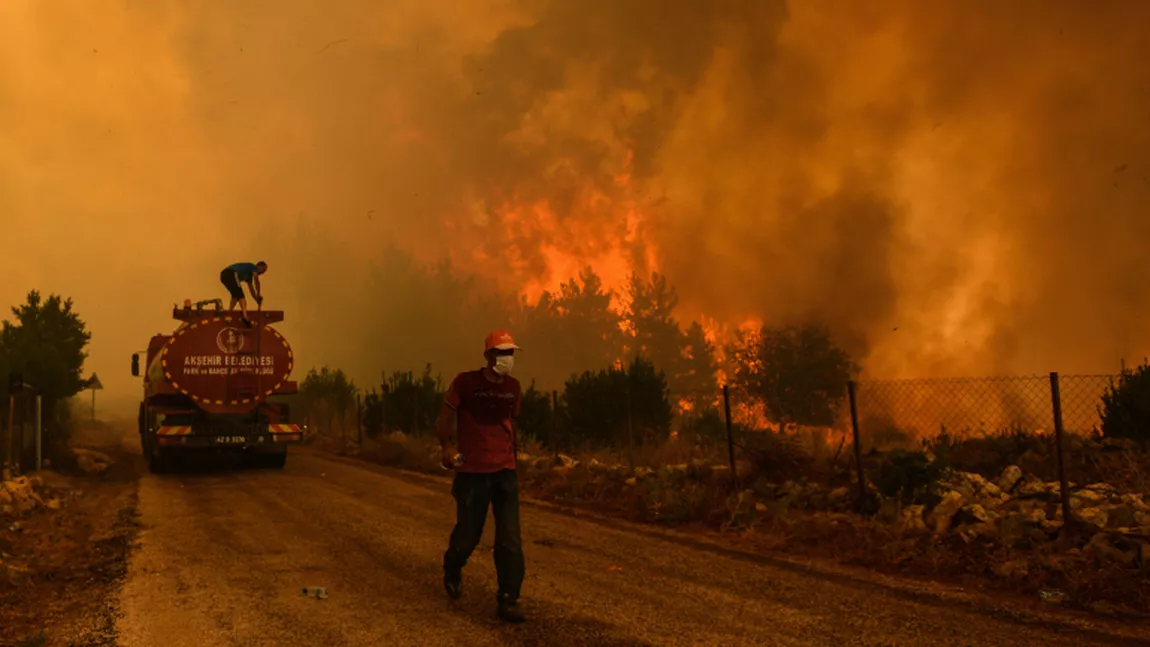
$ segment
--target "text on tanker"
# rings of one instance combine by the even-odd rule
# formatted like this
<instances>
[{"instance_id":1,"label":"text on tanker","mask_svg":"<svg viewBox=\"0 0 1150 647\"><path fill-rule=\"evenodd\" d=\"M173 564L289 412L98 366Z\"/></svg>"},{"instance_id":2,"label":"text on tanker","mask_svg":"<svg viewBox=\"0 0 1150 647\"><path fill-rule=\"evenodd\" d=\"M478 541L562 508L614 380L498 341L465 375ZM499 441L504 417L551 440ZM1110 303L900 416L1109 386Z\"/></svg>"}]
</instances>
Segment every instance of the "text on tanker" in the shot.
<instances>
[{"instance_id":1,"label":"text on tanker","mask_svg":"<svg viewBox=\"0 0 1150 647\"><path fill-rule=\"evenodd\" d=\"M188 356L184 358L183 375L233 375L238 374L261 375L270 375L274 373L275 365L274 356L262 356L258 357L246 356L202 355L198 356Z\"/></svg>"}]
</instances>

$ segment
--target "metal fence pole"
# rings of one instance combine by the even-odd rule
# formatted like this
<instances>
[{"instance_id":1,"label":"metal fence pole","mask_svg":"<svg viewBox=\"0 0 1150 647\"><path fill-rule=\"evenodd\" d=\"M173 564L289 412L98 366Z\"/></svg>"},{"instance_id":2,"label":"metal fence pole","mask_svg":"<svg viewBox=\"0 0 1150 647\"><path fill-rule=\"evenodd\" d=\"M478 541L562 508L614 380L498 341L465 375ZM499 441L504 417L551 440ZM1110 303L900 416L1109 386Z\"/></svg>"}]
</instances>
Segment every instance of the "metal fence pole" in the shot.
<instances>
[{"instance_id":1,"label":"metal fence pole","mask_svg":"<svg viewBox=\"0 0 1150 647\"><path fill-rule=\"evenodd\" d=\"M362 415L363 411L362 407L361 394L357 392L356 395L356 415L357 437L357 443L361 446L363 445L364 435L364 431L362 419Z\"/></svg>"},{"instance_id":2,"label":"metal fence pole","mask_svg":"<svg viewBox=\"0 0 1150 647\"><path fill-rule=\"evenodd\" d=\"M856 381L850 380L847 386L853 438L856 469L858 475L859 495L860 506L867 501L868 497L865 474L862 461L861 437L859 420L857 410Z\"/></svg>"},{"instance_id":3,"label":"metal fence pole","mask_svg":"<svg viewBox=\"0 0 1150 647\"><path fill-rule=\"evenodd\" d=\"M737 481L737 474L736 470L733 437L733 429L729 393L729 386L724 384L722 390L724 403L725 419L725 423L727 435L729 466L730 466L732 482Z\"/></svg>"},{"instance_id":4,"label":"metal fence pole","mask_svg":"<svg viewBox=\"0 0 1150 647\"><path fill-rule=\"evenodd\" d=\"M552 390L551 420L550 437L550 443L553 456L553 461L558 462L558 435L557 431L558 417L558 397L557 390Z\"/></svg>"},{"instance_id":5,"label":"metal fence pole","mask_svg":"<svg viewBox=\"0 0 1150 647\"><path fill-rule=\"evenodd\" d=\"M1064 431L1061 402L1059 374L1051 371L1050 376L1053 417L1056 445L1057 465L1064 524L1069 525L1072 519L1068 486L1065 471L1064 446Z\"/></svg>"},{"instance_id":6,"label":"metal fence pole","mask_svg":"<svg viewBox=\"0 0 1150 647\"><path fill-rule=\"evenodd\" d=\"M6 432L6 436L3 443L4 459L0 466L11 471L11 476L15 476L14 462L12 454L12 440L14 433L15 396L10 393L8 403L8 412Z\"/></svg>"},{"instance_id":7,"label":"metal fence pole","mask_svg":"<svg viewBox=\"0 0 1150 647\"><path fill-rule=\"evenodd\" d=\"M35 401L35 468L37 472L42 469L42 396L36 394Z\"/></svg>"},{"instance_id":8,"label":"metal fence pole","mask_svg":"<svg viewBox=\"0 0 1150 647\"><path fill-rule=\"evenodd\" d=\"M628 383L626 389L626 410L627 420L628 442L628 459L630 468L633 473L635 469L634 450L634 440L632 414L631 384L630 376L628 376Z\"/></svg>"}]
</instances>

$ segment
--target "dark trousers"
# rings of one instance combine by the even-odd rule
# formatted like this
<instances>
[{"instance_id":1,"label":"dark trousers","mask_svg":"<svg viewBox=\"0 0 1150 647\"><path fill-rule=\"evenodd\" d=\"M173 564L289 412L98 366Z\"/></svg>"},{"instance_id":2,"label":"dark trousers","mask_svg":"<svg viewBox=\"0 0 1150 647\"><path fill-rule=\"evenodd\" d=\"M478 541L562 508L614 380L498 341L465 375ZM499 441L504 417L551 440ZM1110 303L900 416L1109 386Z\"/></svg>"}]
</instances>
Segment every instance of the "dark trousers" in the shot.
<instances>
[{"instance_id":1,"label":"dark trousers","mask_svg":"<svg viewBox=\"0 0 1150 647\"><path fill-rule=\"evenodd\" d=\"M481 539L488 509L492 507L495 527L494 560L497 572L499 594L514 600L518 599L525 572L525 565L520 530L518 488L518 476L515 470L506 469L490 474L456 473L451 491L457 505L457 520L449 541L449 546L444 556L444 569L450 572L457 572L464 567Z\"/></svg>"}]
</instances>

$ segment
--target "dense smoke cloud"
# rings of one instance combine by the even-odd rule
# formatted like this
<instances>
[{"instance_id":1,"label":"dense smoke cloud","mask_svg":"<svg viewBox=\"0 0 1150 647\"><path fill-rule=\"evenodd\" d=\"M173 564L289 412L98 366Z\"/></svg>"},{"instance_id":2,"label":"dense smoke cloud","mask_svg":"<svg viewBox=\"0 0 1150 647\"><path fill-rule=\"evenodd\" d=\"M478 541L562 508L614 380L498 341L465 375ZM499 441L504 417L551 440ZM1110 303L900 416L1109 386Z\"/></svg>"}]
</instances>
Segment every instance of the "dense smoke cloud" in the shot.
<instances>
[{"instance_id":1,"label":"dense smoke cloud","mask_svg":"<svg viewBox=\"0 0 1150 647\"><path fill-rule=\"evenodd\" d=\"M306 364L342 364L364 381L383 368L415 368L430 360L450 371L476 362L467 341L508 317L489 303L455 307L496 291L538 295L590 263L616 288L630 269L663 271L679 289L683 320L705 315L726 323L823 319L874 373L888 376L1116 369L1119 358L1145 356L1149 291L1142 260L1150 238L1150 68L1142 25L1150 24L1150 7L1134 0L1090 4L1070 0L1001 2L675 1L455 1L219 3L9 0L0 10L0 301L14 304L32 287L73 296L94 331L91 365L112 392L132 389L125 357L169 325L165 308L179 299L221 295L218 268L237 259L268 260L268 304L290 310L284 327ZM445 259L478 277L469 289L412 268Z\"/></svg>"}]
</instances>

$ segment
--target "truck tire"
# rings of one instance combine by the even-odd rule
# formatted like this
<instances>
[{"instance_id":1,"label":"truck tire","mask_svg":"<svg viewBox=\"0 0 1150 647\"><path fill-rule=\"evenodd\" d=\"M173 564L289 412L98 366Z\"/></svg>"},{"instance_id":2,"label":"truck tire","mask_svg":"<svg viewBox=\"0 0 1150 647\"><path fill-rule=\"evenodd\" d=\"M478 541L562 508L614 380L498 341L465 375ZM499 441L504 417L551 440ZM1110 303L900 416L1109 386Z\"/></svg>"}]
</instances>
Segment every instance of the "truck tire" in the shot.
<instances>
[{"instance_id":1,"label":"truck tire","mask_svg":"<svg viewBox=\"0 0 1150 647\"><path fill-rule=\"evenodd\" d=\"M171 457L161 452L156 448L154 443L146 443L145 457L147 461L149 472L155 474L162 474L170 472L172 464Z\"/></svg>"}]
</instances>

